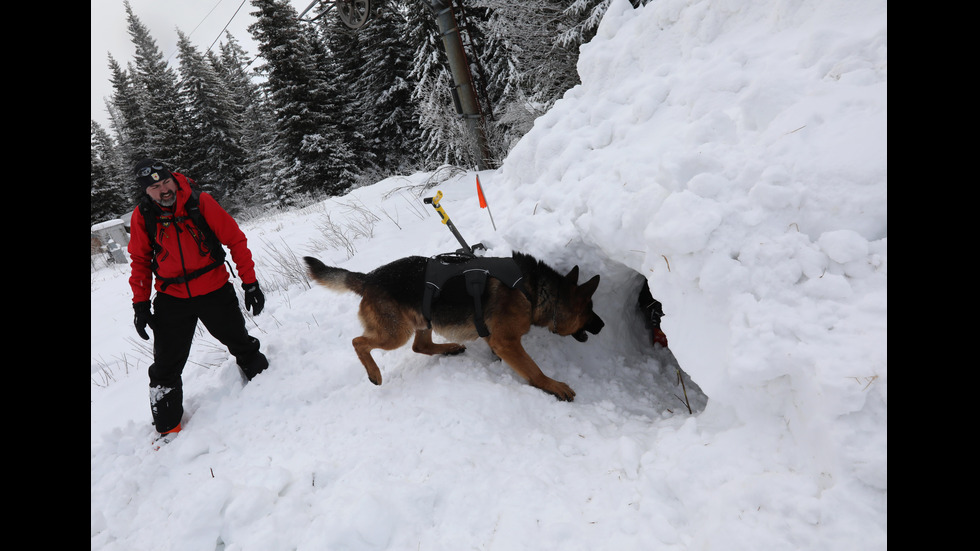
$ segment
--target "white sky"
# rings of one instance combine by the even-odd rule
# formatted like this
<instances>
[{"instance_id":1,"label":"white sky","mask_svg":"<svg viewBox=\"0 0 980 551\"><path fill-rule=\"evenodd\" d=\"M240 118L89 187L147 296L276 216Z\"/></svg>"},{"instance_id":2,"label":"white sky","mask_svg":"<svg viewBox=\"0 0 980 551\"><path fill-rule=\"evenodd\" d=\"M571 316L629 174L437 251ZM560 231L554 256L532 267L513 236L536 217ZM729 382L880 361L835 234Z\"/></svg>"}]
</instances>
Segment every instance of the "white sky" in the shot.
<instances>
[{"instance_id":1,"label":"white sky","mask_svg":"<svg viewBox=\"0 0 980 551\"><path fill-rule=\"evenodd\" d=\"M223 41L225 27L252 56L258 51L247 28L254 20L250 14L255 9L249 0L129 0L133 11L143 24L147 26L158 47L168 59L172 67L177 68L176 50L177 28L186 34L202 53L219 37ZM108 58L109 53L124 67L131 61L135 51L127 30L126 15L123 0L91 0L91 118L109 130L104 98L112 96ZM313 0L289 0L298 13L304 10Z\"/></svg>"}]
</instances>

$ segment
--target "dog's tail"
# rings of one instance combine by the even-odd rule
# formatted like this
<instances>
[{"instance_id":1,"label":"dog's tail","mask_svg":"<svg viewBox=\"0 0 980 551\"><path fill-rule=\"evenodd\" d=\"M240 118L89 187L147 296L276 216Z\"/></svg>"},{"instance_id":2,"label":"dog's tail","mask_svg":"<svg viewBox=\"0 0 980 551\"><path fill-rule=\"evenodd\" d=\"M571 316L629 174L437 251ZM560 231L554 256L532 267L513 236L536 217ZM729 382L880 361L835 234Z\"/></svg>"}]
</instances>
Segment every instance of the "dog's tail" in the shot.
<instances>
[{"instance_id":1,"label":"dog's tail","mask_svg":"<svg viewBox=\"0 0 980 551\"><path fill-rule=\"evenodd\" d=\"M315 258L306 256L304 260L307 264L309 276L319 284L332 290L342 292L352 291L360 295L363 295L365 284L364 274L349 271L341 268L324 265L321 261Z\"/></svg>"}]
</instances>

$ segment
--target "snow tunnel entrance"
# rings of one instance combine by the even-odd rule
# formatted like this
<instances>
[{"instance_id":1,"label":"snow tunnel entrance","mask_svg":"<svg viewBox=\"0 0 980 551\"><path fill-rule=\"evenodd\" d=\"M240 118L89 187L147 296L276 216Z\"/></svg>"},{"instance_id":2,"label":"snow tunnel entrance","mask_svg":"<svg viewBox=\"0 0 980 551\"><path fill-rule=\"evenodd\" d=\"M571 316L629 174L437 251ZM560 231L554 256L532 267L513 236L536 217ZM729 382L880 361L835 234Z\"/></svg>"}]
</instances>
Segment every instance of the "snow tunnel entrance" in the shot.
<instances>
[{"instance_id":1,"label":"snow tunnel entrance","mask_svg":"<svg viewBox=\"0 0 980 551\"><path fill-rule=\"evenodd\" d=\"M622 312L608 329L615 331L621 343L621 349L629 358L623 376L629 378L637 377L627 383L642 385L649 398L658 402L660 406L675 414L698 414L705 408L708 398L697 383L686 373L670 348L670 328L669 319L671 312L684 307L684 304L664 304L657 298L656 289L650 289L647 277L629 268L620 273L612 276L608 290L611 296L604 297L604 302L612 306L618 306ZM633 369L639 369L639 376L628 372Z\"/></svg>"}]
</instances>

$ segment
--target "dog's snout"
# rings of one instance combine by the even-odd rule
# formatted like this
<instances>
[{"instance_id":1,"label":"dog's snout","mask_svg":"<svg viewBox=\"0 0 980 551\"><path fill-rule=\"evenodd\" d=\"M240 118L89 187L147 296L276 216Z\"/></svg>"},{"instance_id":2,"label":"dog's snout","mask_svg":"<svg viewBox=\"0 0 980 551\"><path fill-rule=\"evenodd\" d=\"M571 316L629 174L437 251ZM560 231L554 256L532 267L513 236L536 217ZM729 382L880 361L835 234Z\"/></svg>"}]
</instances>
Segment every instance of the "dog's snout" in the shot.
<instances>
[{"instance_id":1,"label":"dog's snout","mask_svg":"<svg viewBox=\"0 0 980 551\"><path fill-rule=\"evenodd\" d=\"M594 313L593 312L584 327L572 335L574 338L580 342L586 342L588 338L587 333L598 334L604 325L604 323L599 316Z\"/></svg>"},{"instance_id":2,"label":"dog's snout","mask_svg":"<svg viewBox=\"0 0 980 551\"><path fill-rule=\"evenodd\" d=\"M598 334L603 327L604 327L604 323L599 316L593 313L590 319L585 328L589 332L593 334Z\"/></svg>"}]
</instances>

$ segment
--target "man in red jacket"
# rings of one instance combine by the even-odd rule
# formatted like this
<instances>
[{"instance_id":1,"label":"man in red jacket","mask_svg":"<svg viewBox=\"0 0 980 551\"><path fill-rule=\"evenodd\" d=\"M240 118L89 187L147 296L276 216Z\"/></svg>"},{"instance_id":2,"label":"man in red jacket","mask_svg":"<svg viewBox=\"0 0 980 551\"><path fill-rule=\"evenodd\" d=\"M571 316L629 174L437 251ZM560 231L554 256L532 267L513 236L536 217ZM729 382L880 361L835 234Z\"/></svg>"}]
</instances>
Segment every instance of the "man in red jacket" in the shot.
<instances>
[{"instance_id":1,"label":"man in red jacket","mask_svg":"<svg viewBox=\"0 0 980 551\"><path fill-rule=\"evenodd\" d=\"M229 248L243 284L245 306L258 316L264 305L264 297L256 278L253 259L244 234L232 217L208 193L192 194L192 181L182 174L169 171L164 164L152 159L144 159L135 166L136 182L146 190L146 196L133 212L128 250L131 258L131 278L136 331L144 339L149 340L145 327L152 328L154 360L149 368L151 412L156 430L167 440L181 430L182 404L182 371L189 355L192 339L199 319L209 332L229 349L245 378L249 381L268 366L268 360L259 350L260 342L248 334L235 291L230 281L221 244ZM196 203L204 222L220 243L215 243L190 215ZM154 238L148 233L146 217L152 217L153 227ZM156 292L151 313L150 295L154 288Z\"/></svg>"}]
</instances>

